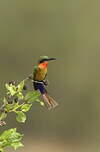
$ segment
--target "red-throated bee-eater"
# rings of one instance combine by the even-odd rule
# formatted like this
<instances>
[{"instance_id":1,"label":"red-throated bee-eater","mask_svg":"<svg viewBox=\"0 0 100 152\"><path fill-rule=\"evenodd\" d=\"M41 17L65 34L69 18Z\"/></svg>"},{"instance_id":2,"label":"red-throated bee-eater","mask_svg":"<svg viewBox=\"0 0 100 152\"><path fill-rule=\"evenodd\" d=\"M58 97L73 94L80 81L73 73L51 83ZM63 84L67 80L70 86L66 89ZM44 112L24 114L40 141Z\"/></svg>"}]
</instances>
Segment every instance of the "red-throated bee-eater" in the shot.
<instances>
[{"instance_id":1,"label":"red-throated bee-eater","mask_svg":"<svg viewBox=\"0 0 100 152\"><path fill-rule=\"evenodd\" d=\"M47 91L45 85L46 87L47 83L46 79L45 79L47 75L47 71L48 63L49 61L56 60L55 58L50 58L47 56L42 56L38 62L38 65L34 66L33 78L34 82L33 81L34 88L35 90L39 90L41 94L44 101L47 105L49 110L50 109L54 108L59 104L51 97L50 97Z\"/></svg>"}]
</instances>

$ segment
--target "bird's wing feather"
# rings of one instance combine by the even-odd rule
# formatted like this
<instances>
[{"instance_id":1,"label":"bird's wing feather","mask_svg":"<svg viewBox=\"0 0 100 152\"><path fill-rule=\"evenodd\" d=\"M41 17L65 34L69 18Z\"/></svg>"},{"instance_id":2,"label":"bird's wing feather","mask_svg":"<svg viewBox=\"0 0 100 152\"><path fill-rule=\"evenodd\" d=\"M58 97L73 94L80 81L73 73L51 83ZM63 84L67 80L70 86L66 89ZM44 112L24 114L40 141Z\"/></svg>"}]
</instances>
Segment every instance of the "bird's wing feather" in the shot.
<instances>
[{"instance_id":1,"label":"bird's wing feather","mask_svg":"<svg viewBox=\"0 0 100 152\"><path fill-rule=\"evenodd\" d=\"M38 70L38 66L34 66L33 77L34 80L35 78Z\"/></svg>"}]
</instances>

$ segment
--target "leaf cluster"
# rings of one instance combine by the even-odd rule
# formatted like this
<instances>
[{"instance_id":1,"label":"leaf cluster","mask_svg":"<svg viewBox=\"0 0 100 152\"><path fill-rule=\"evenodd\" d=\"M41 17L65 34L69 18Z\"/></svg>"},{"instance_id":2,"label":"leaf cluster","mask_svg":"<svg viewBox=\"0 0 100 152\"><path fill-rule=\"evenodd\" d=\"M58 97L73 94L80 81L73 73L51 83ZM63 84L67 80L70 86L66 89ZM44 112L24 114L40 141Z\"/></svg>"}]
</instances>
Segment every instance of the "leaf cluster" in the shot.
<instances>
[{"instance_id":1,"label":"leaf cluster","mask_svg":"<svg viewBox=\"0 0 100 152\"><path fill-rule=\"evenodd\" d=\"M5 84L6 90L6 95L3 99L3 105L1 109L0 120L4 120L10 112L12 112L16 113L16 120L19 122L23 122L23 124L26 120L26 115L25 113L29 111L32 106L32 104L35 102L39 102L43 107L44 105L44 103L39 99L40 95L40 92L38 91L28 90L24 90L25 84L25 80L16 85L12 83L7 83Z\"/></svg>"},{"instance_id":2,"label":"leaf cluster","mask_svg":"<svg viewBox=\"0 0 100 152\"><path fill-rule=\"evenodd\" d=\"M7 118L8 114L12 112L16 114L16 120L21 123L25 123L26 119L26 112L28 112L32 106L34 102L36 102L40 103L41 106L44 106L44 102L43 102L39 99L40 95L40 93L39 91L35 91L31 90L26 87L27 80L30 80L26 78L27 79L25 79L19 83L15 81L11 81L11 82L5 84L6 92L6 93L2 100L2 105L0 109L0 126L6 125L5 120ZM12 147L16 150L18 148L23 146L22 142L21 144L22 135L20 133L16 132L16 128L7 130L3 132L0 136L0 152L5 152L5 148L8 147Z\"/></svg>"},{"instance_id":3,"label":"leaf cluster","mask_svg":"<svg viewBox=\"0 0 100 152\"><path fill-rule=\"evenodd\" d=\"M14 129L10 129L3 132L0 136L0 152L5 152L5 148L7 147L11 147L15 149L15 150L19 148L19 147L23 147L23 144L19 141L21 141L23 135L17 132L16 129L17 128L12 128Z\"/></svg>"}]
</instances>

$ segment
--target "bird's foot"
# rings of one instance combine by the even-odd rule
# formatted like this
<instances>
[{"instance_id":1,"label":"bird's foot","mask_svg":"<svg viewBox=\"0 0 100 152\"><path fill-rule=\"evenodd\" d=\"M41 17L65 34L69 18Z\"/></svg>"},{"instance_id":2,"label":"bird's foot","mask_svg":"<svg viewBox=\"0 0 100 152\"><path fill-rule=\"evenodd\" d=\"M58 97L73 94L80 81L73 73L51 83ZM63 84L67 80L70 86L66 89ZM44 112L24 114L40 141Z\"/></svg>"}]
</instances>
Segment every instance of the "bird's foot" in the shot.
<instances>
[{"instance_id":1,"label":"bird's foot","mask_svg":"<svg viewBox=\"0 0 100 152\"><path fill-rule=\"evenodd\" d=\"M49 81L47 80L43 81L43 82L45 86L49 85Z\"/></svg>"}]
</instances>

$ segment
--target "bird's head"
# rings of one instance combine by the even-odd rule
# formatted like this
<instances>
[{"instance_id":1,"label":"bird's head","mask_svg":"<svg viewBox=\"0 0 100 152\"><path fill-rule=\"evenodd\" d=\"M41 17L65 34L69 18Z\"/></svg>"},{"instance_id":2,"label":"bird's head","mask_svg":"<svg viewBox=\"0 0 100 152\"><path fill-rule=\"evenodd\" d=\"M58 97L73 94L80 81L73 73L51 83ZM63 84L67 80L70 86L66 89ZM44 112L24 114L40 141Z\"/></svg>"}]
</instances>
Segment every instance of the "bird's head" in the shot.
<instances>
[{"instance_id":1,"label":"bird's head","mask_svg":"<svg viewBox=\"0 0 100 152\"><path fill-rule=\"evenodd\" d=\"M47 56L41 56L38 63L40 64L43 63L48 62L54 60L56 60L56 58L50 58Z\"/></svg>"},{"instance_id":2,"label":"bird's head","mask_svg":"<svg viewBox=\"0 0 100 152\"><path fill-rule=\"evenodd\" d=\"M45 68L46 67L47 67L49 61L56 60L56 58L50 58L47 56L41 56L38 62L38 63L40 66Z\"/></svg>"}]
</instances>

